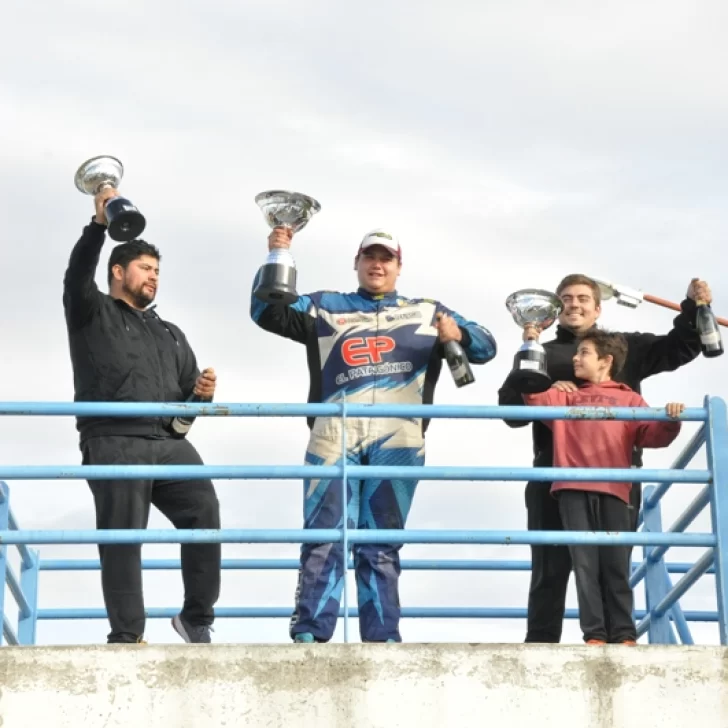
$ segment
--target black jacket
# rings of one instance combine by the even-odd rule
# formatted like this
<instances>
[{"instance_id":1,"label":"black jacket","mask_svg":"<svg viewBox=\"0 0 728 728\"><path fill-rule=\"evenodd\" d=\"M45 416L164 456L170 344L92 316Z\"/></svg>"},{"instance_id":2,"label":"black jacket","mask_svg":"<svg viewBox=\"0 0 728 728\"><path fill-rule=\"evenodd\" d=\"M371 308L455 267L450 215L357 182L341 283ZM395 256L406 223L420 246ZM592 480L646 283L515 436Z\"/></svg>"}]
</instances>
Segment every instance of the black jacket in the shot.
<instances>
[{"instance_id":1,"label":"black jacket","mask_svg":"<svg viewBox=\"0 0 728 728\"><path fill-rule=\"evenodd\" d=\"M64 279L63 301L69 337L70 352L74 376L75 401L124 402L169 402L184 401L192 392L199 373L194 354L181 330L173 324L163 321L153 309L138 311L122 301L100 292L94 279L105 237L105 227L92 221L85 229L72 251ZM76 418L81 439L104 435L130 435L152 437L168 437L171 418L94 418Z\"/></svg>"},{"instance_id":2,"label":"black jacket","mask_svg":"<svg viewBox=\"0 0 728 728\"><path fill-rule=\"evenodd\" d=\"M668 334L660 336L648 333L623 333L629 345L624 369L615 380L626 384L636 392L641 393L641 381L660 372L673 371L696 358L701 352L700 340L695 326L696 306L692 300L686 298L681 305L681 312L674 320L674 327ZM577 348L576 336L569 330L558 325L555 339L543 344L546 353L547 369L552 381L569 381L581 383L574 375L572 360ZM536 421L533 426L534 467L547 467L553 465L552 432L543 423ZM504 384L498 392L499 405L524 405L522 396ZM509 427L521 427L530 423L524 420L505 420ZM642 465L641 450L634 450L633 465Z\"/></svg>"}]
</instances>

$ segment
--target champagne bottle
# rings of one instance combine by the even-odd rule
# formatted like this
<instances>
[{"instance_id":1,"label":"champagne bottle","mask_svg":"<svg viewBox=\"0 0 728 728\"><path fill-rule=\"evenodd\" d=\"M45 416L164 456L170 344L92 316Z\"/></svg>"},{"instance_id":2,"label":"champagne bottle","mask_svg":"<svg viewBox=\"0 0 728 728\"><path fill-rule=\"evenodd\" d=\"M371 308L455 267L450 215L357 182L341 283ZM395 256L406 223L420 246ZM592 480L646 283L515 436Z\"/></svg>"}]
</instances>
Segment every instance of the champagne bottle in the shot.
<instances>
[{"instance_id":1,"label":"champagne bottle","mask_svg":"<svg viewBox=\"0 0 728 728\"><path fill-rule=\"evenodd\" d=\"M192 416L177 416L172 419L170 426L172 431L177 435L181 437L185 436L190 429L196 418ZM200 397L194 393L187 398L187 403L195 403L210 402L212 399Z\"/></svg>"},{"instance_id":2,"label":"champagne bottle","mask_svg":"<svg viewBox=\"0 0 728 728\"><path fill-rule=\"evenodd\" d=\"M458 388L465 386L475 381L468 359L461 345L457 342L453 340L445 343L444 348L445 357L451 372L454 382Z\"/></svg>"},{"instance_id":3,"label":"champagne bottle","mask_svg":"<svg viewBox=\"0 0 728 728\"><path fill-rule=\"evenodd\" d=\"M724 348L720 331L716 318L709 304L697 300L696 327L700 337L701 345L701 349L704 356L710 358L719 356L723 354Z\"/></svg>"}]
</instances>

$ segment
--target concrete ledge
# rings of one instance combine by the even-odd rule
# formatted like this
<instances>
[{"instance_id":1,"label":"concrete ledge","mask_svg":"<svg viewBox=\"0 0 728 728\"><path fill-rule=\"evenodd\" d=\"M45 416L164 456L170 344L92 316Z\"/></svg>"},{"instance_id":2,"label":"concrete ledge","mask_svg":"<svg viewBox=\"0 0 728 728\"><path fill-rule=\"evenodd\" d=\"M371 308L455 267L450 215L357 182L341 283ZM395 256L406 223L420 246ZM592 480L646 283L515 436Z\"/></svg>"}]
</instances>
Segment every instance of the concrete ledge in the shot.
<instances>
[{"instance_id":1,"label":"concrete ledge","mask_svg":"<svg viewBox=\"0 0 728 728\"><path fill-rule=\"evenodd\" d=\"M444 728L476 725L497 728L693 728L726 728L728 724L728 649L716 647L591 647L581 646L422 644L388 645L193 645L0 648L0 728L112 728L132 726L139 728L280 727L293 728L355 727L360 728Z\"/></svg>"}]
</instances>

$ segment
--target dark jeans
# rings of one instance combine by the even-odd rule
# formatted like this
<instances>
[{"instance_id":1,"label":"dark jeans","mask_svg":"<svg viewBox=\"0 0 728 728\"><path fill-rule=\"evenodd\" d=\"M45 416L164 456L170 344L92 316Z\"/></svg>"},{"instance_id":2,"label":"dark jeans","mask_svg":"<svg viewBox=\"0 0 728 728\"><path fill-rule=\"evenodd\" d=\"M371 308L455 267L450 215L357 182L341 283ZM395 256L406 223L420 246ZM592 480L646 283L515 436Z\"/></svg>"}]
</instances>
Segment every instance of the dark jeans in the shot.
<instances>
[{"instance_id":1,"label":"dark jeans","mask_svg":"<svg viewBox=\"0 0 728 728\"><path fill-rule=\"evenodd\" d=\"M568 547L575 575L580 623L585 641L594 639L618 643L628 640L636 640L635 626L632 618L633 594L629 584L630 546L573 545ZM571 531L591 531L624 532L630 529L630 512L626 503L615 496L592 492L572 490L558 491L557 499L564 529Z\"/></svg>"},{"instance_id":2,"label":"dark jeans","mask_svg":"<svg viewBox=\"0 0 728 728\"><path fill-rule=\"evenodd\" d=\"M525 643L558 643L561 639L567 589L572 566L572 562L568 547L532 545L531 549L532 563L528 602L527 631ZM561 531L563 527L558 501L550 494L551 483L529 482L525 490L528 530ZM633 483L630 494L629 530L636 531L641 501L642 483Z\"/></svg>"},{"instance_id":3,"label":"dark jeans","mask_svg":"<svg viewBox=\"0 0 728 728\"><path fill-rule=\"evenodd\" d=\"M178 529L220 529L219 505L212 481L204 480L104 480L88 481L95 500L97 529L143 529L147 527L150 507L153 503ZM111 629L107 642L138 642L144 634L145 614L142 590L141 545L99 545L103 593ZM202 465L202 460L194 447L185 439L156 439L128 436L105 436L87 439L81 446L84 464L103 465L117 464L174 465ZM191 625L210 625L214 619L213 607L219 597L221 545L198 543L181 545L181 564L185 595L182 615Z\"/></svg>"}]
</instances>

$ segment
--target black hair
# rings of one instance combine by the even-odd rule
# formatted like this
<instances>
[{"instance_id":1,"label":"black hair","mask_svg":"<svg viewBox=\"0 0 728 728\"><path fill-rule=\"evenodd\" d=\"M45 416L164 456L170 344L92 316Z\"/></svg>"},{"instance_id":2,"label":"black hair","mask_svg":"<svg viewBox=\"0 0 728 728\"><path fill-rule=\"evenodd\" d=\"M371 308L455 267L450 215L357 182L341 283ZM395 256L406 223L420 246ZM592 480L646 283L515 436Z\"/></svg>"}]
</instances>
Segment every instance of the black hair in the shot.
<instances>
[{"instance_id":1,"label":"black hair","mask_svg":"<svg viewBox=\"0 0 728 728\"><path fill-rule=\"evenodd\" d=\"M611 378L616 377L623 369L626 359L628 347L625 337L620 333L614 333L594 327L579 337L580 342L588 341L593 344L599 358L602 359L611 354L613 360L610 373Z\"/></svg>"},{"instance_id":2,"label":"black hair","mask_svg":"<svg viewBox=\"0 0 728 728\"><path fill-rule=\"evenodd\" d=\"M138 239L116 245L112 250L108 262L107 278L110 286L113 278L112 270L115 265L120 265L125 271L129 264L143 256L153 257L159 261L161 260L161 255L158 249L153 245L141 239Z\"/></svg>"}]
</instances>

